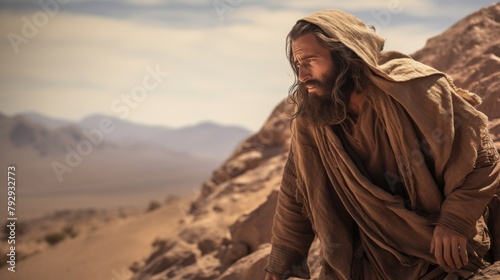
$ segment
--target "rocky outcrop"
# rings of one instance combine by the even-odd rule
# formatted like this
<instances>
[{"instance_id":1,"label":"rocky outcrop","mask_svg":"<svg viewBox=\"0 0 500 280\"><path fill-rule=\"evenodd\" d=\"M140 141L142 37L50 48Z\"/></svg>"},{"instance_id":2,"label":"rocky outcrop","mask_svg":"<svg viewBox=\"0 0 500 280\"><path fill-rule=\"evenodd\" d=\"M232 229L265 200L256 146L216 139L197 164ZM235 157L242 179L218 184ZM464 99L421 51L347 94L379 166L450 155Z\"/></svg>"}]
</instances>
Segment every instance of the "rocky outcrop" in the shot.
<instances>
[{"instance_id":1,"label":"rocky outcrop","mask_svg":"<svg viewBox=\"0 0 500 280\"><path fill-rule=\"evenodd\" d=\"M203 209L206 201L210 200L222 190L220 186L246 172L260 166L267 160L278 155L287 153L290 139L289 121L294 107L286 101L282 101L273 111L259 132L251 136L239 145L226 161L218 168L213 173L210 179L203 183L200 193L191 206L190 214L199 214Z\"/></svg>"},{"instance_id":2,"label":"rocky outcrop","mask_svg":"<svg viewBox=\"0 0 500 280\"><path fill-rule=\"evenodd\" d=\"M265 264L270 247L271 229L278 189L287 155L290 137L289 125L291 105L284 100L274 110L260 131L247 139L237 147L233 153L212 175L202 186L200 191L191 204L182 222L183 225L175 239L160 238L153 244L154 250L147 259L135 263L130 267L135 273L133 280L146 279L226 279L260 279L264 276L262 268ZM171 257L178 256L176 260Z\"/></svg>"},{"instance_id":3,"label":"rocky outcrop","mask_svg":"<svg viewBox=\"0 0 500 280\"><path fill-rule=\"evenodd\" d=\"M267 198L267 200L253 211L251 213L242 215L230 228L231 235L234 242L246 244L249 247L250 251L256 251L260 246L261 244L271 241L272 217L276 207L278 194L278 190L273 190Z\"/></svg>"},{"instance_id":4,"label":"rocky outcrop","mask_svg":"<svg viewBox=\"0 0 500 280\"><path fill-rule=\"evenodd\" d=\"M267 258L270 253L271 247L271 243L265 243L256 251L252 254L244 257L239 260L233 265L225 271L223 275L222 275L217 279L222 280L248 280L263 279L265 278L265 274L262 268L267 264Z\"/></svg>"},{"instance_id":5,"label":"rocky outcrop","mask_svg":"<svg viewBox=\"0 0 500 280\"><path fill-rule=\"evenodd\" d=\"M468 279L471 280L493 280L500 279L500 261L496 262L490 266L477 272L476 273L475 275Z\"/></svg>"},{"instance_id":6,"label":"rocky outcrop","mask_svg":"<svg viewBox=\"0 0 500 280\"><path fill-rule=\"evenodd\" d=\"M233 153L212 175L203 185L198 195L189 207L176 240L160 239L155 244L154 251L148 259L134 265L135 275L133 279L215 279L226 280L239 279L264 279L263 269L270 251L271 229L281 176L286 159L290 140L289 122L292 105L283 101L275 109L260 131L249 138L238 146ZM499 68L499 34L500 4L496 4L472 14L442 34L429 40L425 48L415 54L414 58L450 74L458 86L478 93L485 100L481 108L492 121L490 125L492 136L499 148L500 129L499 90L500 85ZM319 274L319 243L317 239L311 247L309 264L314 280ZM475 279L496 279L499 272L500 264L496 264L486 270L479 272Z\"/></svg>"}]
</instances>

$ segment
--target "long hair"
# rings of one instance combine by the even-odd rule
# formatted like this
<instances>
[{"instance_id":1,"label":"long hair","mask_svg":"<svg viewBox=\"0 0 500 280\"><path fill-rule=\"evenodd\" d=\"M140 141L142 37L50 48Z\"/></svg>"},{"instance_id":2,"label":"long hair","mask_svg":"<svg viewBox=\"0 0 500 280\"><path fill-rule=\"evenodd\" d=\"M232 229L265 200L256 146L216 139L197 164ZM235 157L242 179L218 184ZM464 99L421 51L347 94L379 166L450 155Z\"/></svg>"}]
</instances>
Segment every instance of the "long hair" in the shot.
<instances>
[{"instance_id":1,"label":"long hair","mask_svg":"<svg viewBox=\"0 0 500 280\"><path fill-rule=\"evenodd\" d=\"M347 109L350 97L353 92L360 92L367 86L368 80L367 76L369 69L365 62L360 59L355 53L339 41L329 37L322 29L315 25L306 21L300 20L294 26L287 36L286 43L286 49L287 57L294 72L294 82L289 90L289 98L296 106L296 111L293 118L307 113L304 107L304 99L308 98L307 95L300 91L301 84L298 78L298 68L295 64L292 49L292 41L308 33L313 33L321 44L330 51L334 66L333 81L329 81L332 85L332 91L330 97L332 101L328 109L328 120L325 124L337 124L343 121L347 115Z\"/></svg>"}]
</instances>

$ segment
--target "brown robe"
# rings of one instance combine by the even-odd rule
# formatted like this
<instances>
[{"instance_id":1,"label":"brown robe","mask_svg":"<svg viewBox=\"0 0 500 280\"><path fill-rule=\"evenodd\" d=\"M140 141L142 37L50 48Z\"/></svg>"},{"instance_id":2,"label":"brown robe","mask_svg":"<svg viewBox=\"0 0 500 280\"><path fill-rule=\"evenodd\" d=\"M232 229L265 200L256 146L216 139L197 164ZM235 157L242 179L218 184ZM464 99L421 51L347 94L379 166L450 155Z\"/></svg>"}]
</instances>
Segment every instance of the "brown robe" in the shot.
<instances>
[{"instance_id":1,"label":"brown robe","mask_svg":"<svg viewBox=\"0 0 500 280\"><path fill-rule=\"evenodd\" d=\"M364 128L356 131L367 141L362 145L356 145L346 132L346 127L316 127L304 116L300 116L292 122L292 143L278 200L273 231L273 247L266 270L270 273L285 276L309 277L305 259L314 236L321 240L323 263L322 277L327 279L433 279L447 275L437 265L435 258L429 251L433 230L436 224L445 225L468 238L469 264L453 274L464 276L485 265L485 255L498 250L498 243L489 252L490 243L483 216L487 204L492 201L499 182L499 158L486 129L487 118L468 103L477 101L476 96L456 88L447 76L398 53L379 53L384 41L370 31L357 19L345 13L331 10L318 12L304 19L316 24L356 52L370 67L373 72L369 77L374 86L365 92L369 103L363 109L375 116L359 123ZM487 220L498 217L498 209ZM371 156L365 151L373 151L377 156ZM357 39L349 38L354 33Z\"/></svg>"}]
</instances>

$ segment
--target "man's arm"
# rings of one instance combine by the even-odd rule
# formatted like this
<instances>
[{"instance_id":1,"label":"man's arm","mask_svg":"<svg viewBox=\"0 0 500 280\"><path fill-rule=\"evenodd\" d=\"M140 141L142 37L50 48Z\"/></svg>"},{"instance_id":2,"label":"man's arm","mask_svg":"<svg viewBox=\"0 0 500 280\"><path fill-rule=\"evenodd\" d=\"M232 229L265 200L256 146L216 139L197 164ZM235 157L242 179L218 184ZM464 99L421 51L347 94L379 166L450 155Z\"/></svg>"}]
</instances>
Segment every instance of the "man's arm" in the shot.
<instances>
[{"instance_id":1,"label":"man's arm","mask_svg":"<svg viewBox=\"0 0 500 280\"><path fill-rule=\"evenodd\" d=\"M468 263L467 248L467 241L476 234L475 229L476 222L483 213L486 206L490 201L494 194L499 183L500 177L500 165L498 162L498 154L494 150L484 165L484 156L477 159L483 162L467 175L462 185L448 195L443 203L438 224L435 228L431 245L431 251L435 256L439 264L451 268L460 268Z\"/></svg>"},{"instance_id":2,"label":"man's arm","mask_svg":"<svg viewBox=\"0 0 500 280\"><path fill-rule=\"evenodd\" d=\"M303 215L303 203L299 196L303 195L297 189L298 180L297 179L293 153L290 152L285 168L280 190L278 197L278 201L273 224L272 250L265 271L271 274L266 279L285 279L289 277L294 277L309 278L309 271L307 265L307 257L309 249L315 235L310 222L308 218Z\"/></svg>"}]
</instances>

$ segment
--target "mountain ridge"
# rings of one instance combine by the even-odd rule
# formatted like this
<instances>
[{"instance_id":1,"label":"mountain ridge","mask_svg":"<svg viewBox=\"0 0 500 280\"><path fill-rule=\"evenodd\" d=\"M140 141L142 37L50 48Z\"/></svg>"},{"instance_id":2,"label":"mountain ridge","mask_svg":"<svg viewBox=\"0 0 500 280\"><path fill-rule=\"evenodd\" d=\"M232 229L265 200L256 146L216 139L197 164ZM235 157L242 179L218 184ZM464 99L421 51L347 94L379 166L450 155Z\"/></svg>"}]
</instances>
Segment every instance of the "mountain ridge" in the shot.
<instances>
[{"instance_id":1,"label":"mountain ridge","mask_svg":"<svg viewBox=\"0 0 500 280\"><path fill-rule=\"evenodd\" d=\"M172 195L189 196L211 172L232 150L236 144L247 137L251 132L244 130L236 130L215 124L193 126L177 130L139 125L101 115L96 115L78 123L67 122L36 114L19 115L0 117L0 147L2 151L0 162L3 166L14 165L23 175L23 188L18 192L23 198L19 203L20 212L25 217L38 215L61 208L85 207L91 205L95 207L114 207L123 204L144 203L152 197ZM185 135L190 135L191 141L185 141ZM2 207L0 215L6 211Z\"/></svg>"},{"instance_id":2,"label":"mountain ridge","mask_svg":"<svg viewBox=\"0 0 500 280\"><path fill-rule=\"evenodd\" d=\"M30 113L26 114L18 114L11 117L6 117L0 120L4 124L10 120L17 123L8 137L15 146L31 144L42 155L52 152L63 151L66 145L71 145L75 146L78 142L88 138L88 132L99 130L103 121L114 130L109 133L102 132L105 144L117 144L123 147L131 147L144 145L153 146L173 152L179 152L206 159L221 160L230 153L236 144L251 134L250 130L234 125L222 125L209 121L178 128L172 128L156 125L145 125L131 122L111 116L99 114L90 115L77 122L69 121L48 117L38 113ZM86 133L82 133L84 129Z\"/></svg>"}]
</instances>

